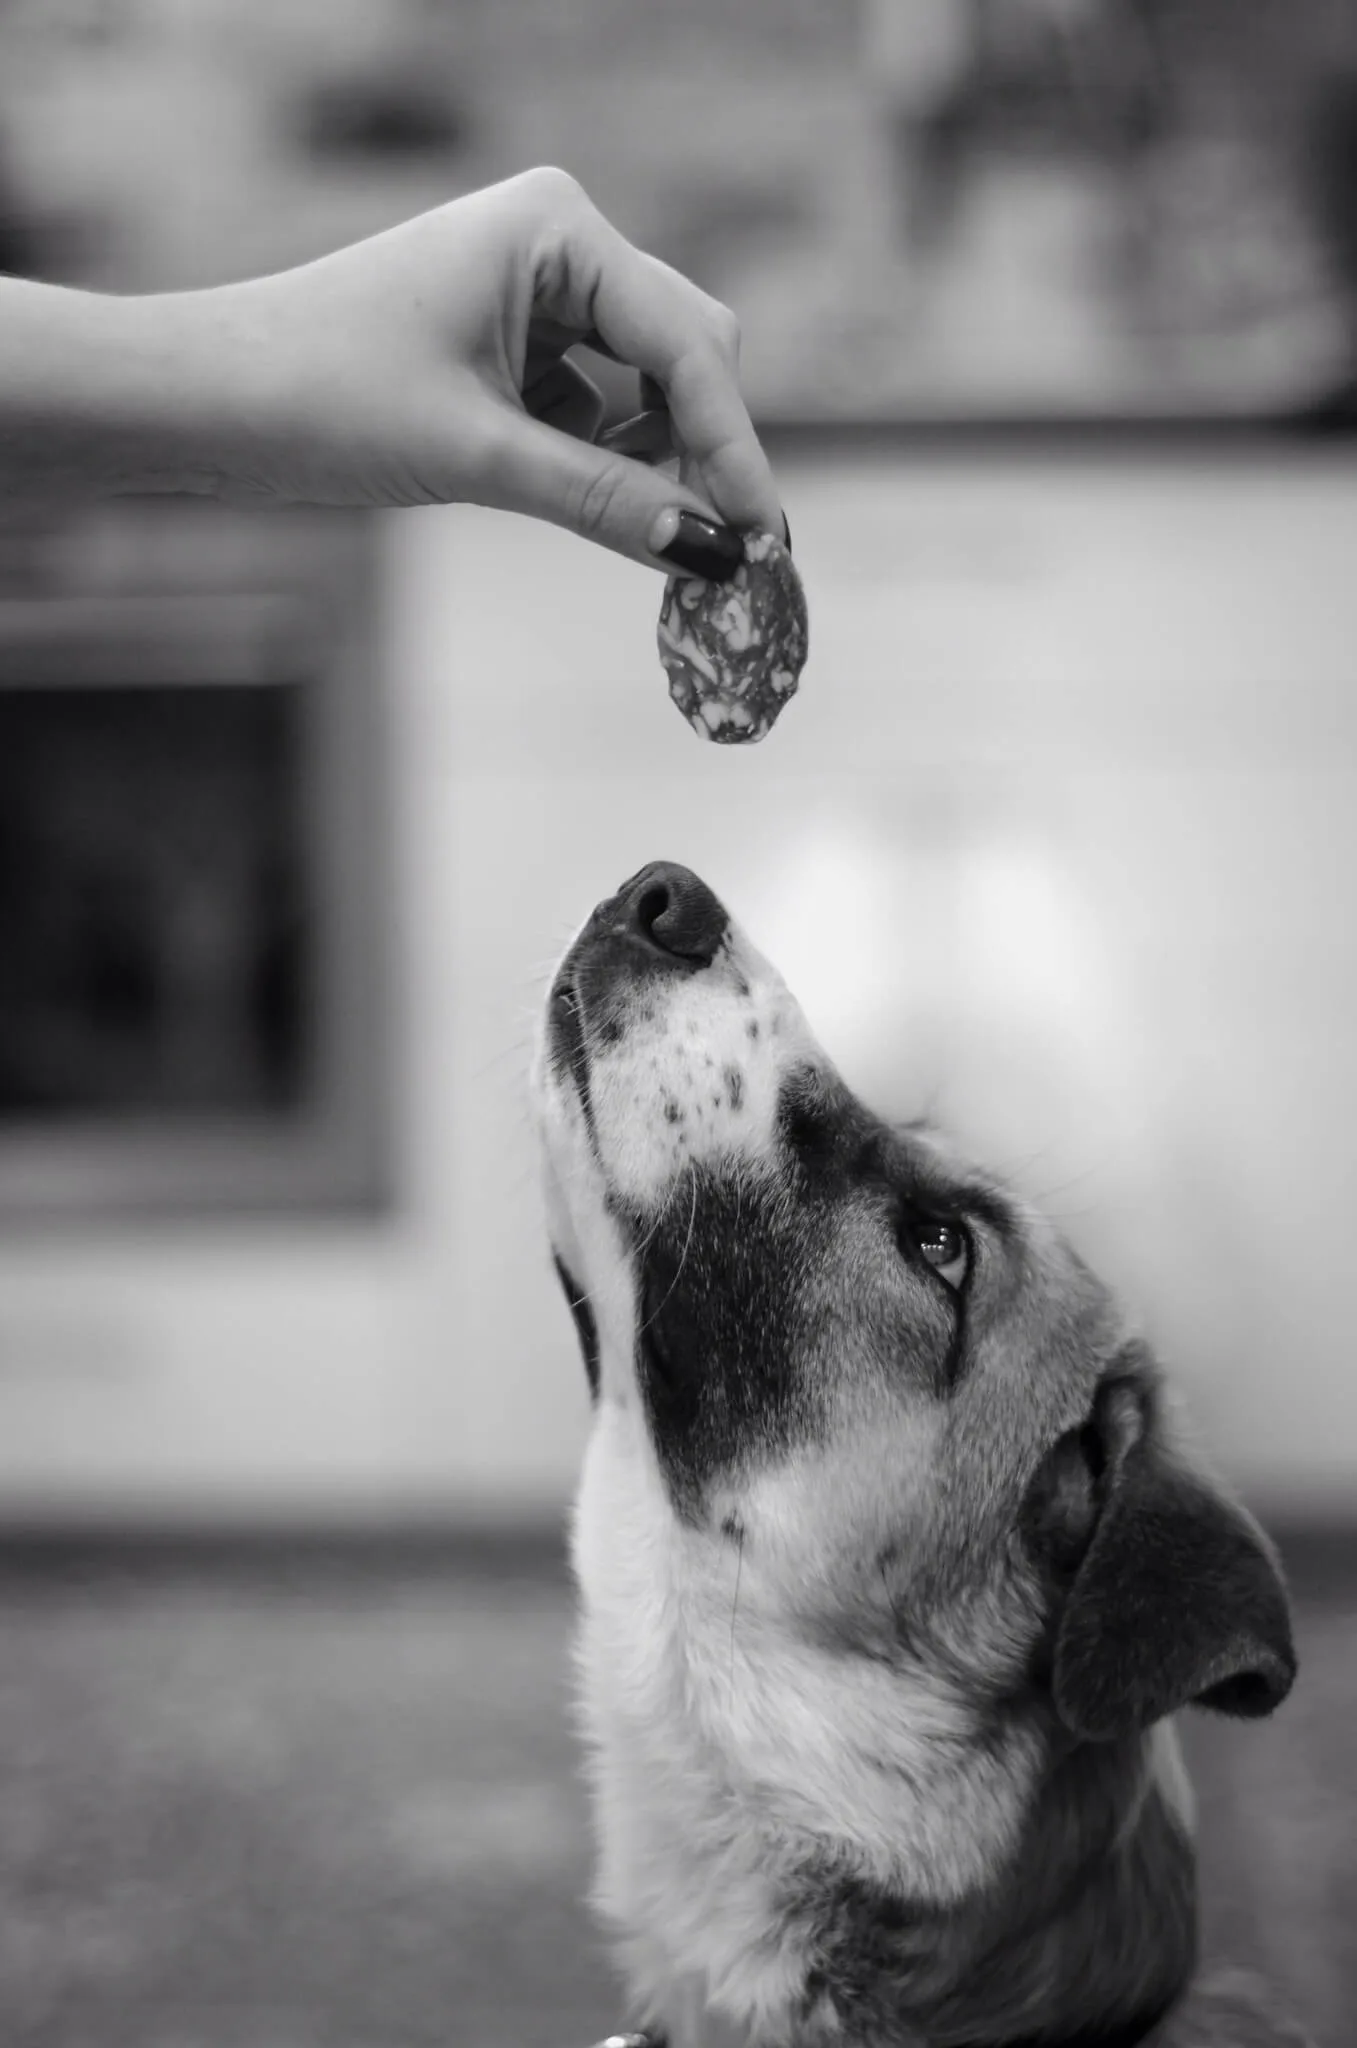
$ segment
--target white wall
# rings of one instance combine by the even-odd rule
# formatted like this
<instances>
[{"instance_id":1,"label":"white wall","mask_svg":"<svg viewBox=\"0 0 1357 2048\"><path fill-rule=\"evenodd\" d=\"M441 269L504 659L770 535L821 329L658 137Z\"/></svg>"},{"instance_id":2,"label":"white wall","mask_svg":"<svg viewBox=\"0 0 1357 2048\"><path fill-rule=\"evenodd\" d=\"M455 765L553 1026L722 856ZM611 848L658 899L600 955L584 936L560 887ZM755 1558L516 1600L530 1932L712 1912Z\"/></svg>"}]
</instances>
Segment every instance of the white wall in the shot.
<instances>
[{"instance_id":1,"label":"white wall","mask_svg":"<svg viewBox=\"0 0 1357 2048\"><path fill-rule=\"evenodd\" d=\"M389 520L391 677L398 804L399 1074L407 1204L382 1226L152 1231L0 1248L0 1514L506 1516L557 1511L569 1489L586 1421L582 1376L541 1238L523 1080L534 1003L550 962L595 899L652 856L679 858L703 872L784 968L850 1079L890 1109L936 1108L987 1161L1013 1172L1130 1291L1184 1372L1204 1436L1266 1505L1338 1507L1357 1484L1357 1394L1348 1333L1357 1085L1349 1055L1357 1019L1357 494L1350 464L1233 460L1213 467L940 461L787 469L783 479L812 612L813 654L803 693L762 748L706 747L670 706L652 643L658 583L557 533L477 511L417 512Z\"/></svg>"}]
</instances>

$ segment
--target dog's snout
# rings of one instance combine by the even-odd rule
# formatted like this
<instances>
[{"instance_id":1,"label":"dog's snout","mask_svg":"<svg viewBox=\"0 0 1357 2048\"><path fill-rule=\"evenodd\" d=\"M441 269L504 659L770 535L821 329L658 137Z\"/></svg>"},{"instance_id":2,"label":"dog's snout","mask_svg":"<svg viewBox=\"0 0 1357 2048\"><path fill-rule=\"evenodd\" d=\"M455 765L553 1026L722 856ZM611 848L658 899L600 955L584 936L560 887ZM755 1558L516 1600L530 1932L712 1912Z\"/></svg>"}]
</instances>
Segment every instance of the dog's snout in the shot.
<instances>
[{"instance_id":1,"label":"dog's snout","mask_svg":"<svg viewBox=\"0 0 1357 2048\"><path fill-rule=\"evenodd\" d=\"M653 862L623 885L613 903L614 926L660 955L704 967L712 964L728 925L727 912L713 892L691 871L675 863Z\"/></svg>"},{"instance_id":2,"label":"dog's snout","mask_svg":"<svg viewBox=\"0 0 1357 2048\"><path fill-rule=\"evenodd\" d=\"M598 904L556 971L549 995L545 1044L555 1074L571 1080L588 1119L593 1111L590 1082L593 1061L604 1051L620 1047L634 1023L653 1024L662 1013L664 987L683 988L702 970L715 966L722 949L738 939L723 904L694 872L674 862L651 862Z\"/></svg>"}]
</instances>

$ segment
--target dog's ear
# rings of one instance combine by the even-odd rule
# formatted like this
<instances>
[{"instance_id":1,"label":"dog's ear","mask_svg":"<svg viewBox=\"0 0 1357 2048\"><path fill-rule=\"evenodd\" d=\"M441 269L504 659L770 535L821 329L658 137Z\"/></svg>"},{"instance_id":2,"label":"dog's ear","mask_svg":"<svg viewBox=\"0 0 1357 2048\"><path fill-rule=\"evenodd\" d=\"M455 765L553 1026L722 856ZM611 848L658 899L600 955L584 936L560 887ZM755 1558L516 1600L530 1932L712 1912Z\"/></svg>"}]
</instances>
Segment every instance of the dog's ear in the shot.
<instances>
[{"instance_id":1,"label":"dog's ear","mask_svg":"<svg viewBox=\"0 0 1357 2048\"><path fill-rule=\"evenodd\" d=\"M1241 1717L1271 1714L1289 1692L1296 1670L1287 1597L1273 1549L1253 1519L1159 1442L1141 1392L1125 1385L1108 1390L1099 1516L1066 1598L1055 1641L1052 1682L1056 1710L1071 1731L1087 1741L1107 1741L1143 1728L1185 1705L1196 1704Z\"/></svg>"}]
</instances>

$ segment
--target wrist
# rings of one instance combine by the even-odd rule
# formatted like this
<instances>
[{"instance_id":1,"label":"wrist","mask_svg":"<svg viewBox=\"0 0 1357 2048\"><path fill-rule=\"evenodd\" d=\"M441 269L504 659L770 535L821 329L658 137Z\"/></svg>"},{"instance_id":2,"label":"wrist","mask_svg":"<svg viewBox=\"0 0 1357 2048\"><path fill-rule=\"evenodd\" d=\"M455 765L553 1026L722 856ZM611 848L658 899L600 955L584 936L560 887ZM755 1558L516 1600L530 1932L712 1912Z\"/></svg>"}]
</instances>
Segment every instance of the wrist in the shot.
<instances>
[{"instance_id":1,"label":"wrist","mask_svg":"<svg viewBox=\"0 0 1357 2048\"><path fill-rule=\"evenodd\" d=\"M250 473L259 412L250 392L251 354L235 286L208 290L113 299L100 302L96 318L109 355L107 432L111 474L109 489L218 496L231 490Z\"/></svg>"},{"instance_id":2,"label":"wrist","mask_svg":"<svg viewBox=\"0 0 1357 2048\"><path fill-rule=\"evenodd\" d=\"M215 495L252 482L263 409L256 378L247 287L228 287L192 293L121 297L6 280L0 281L0 487L44 495L174 492Z\"/></svg>"}]
</instances>

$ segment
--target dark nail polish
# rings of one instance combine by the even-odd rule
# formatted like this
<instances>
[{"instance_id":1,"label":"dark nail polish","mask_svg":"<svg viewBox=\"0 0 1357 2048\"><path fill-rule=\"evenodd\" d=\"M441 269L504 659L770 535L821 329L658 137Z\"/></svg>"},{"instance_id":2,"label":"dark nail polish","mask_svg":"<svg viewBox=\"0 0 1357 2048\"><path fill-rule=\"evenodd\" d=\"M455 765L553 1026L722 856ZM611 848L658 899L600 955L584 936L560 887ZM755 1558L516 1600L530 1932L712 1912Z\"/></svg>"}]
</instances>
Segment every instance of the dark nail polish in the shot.
<instances>
[{"instance_id":1,"label":"dark nail polish","mask_svg":"<svg viewBox=\"0 0 1357 2048\"><path fill-rule=\"evenodd\" d=\"M661 552L661 558L671 563L681 573L719 583L728 580L744 560L744 548L740 536L730 528L718 525L686 509L680 512L674 539Z\"/></svg>"}]
</instances>

